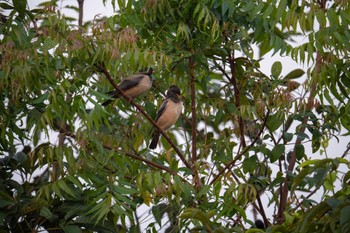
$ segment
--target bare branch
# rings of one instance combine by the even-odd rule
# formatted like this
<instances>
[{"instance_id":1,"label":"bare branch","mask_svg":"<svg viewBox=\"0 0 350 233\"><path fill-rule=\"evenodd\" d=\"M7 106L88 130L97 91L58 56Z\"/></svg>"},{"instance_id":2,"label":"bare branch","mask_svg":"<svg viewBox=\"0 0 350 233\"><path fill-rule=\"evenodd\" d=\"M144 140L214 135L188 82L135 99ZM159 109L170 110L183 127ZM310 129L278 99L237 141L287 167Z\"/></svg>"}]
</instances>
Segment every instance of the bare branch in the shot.
<instances>
[{"instance_id":1,"label":"bare branch","mask_svg":"<svg viewBox=\"0 0 350 233\"><path fill-rule=\"evenodd\" d=\"M191 151L192 157L191 161L192 163L192 171L194 178L194 182L196 187L199 188L202 186L196 165L197 160L196 149L196 140L197 134L196 136L197 130L196 132L197 127L196 122L196 110L197 112L196 105L196 101L195 82L195 78L194 69L195 65L194 60L194 54L191 54L193 55L189 58L190 78L191 98L191 112L192 118L191 118L192 138L192 153Z\"/></svg>"},{"instance_id":2,"label":"bare branch","mask_svg":"<svg viewBox=\"0 0 350 233\"><path fill-rule=\"evenodd\" d=\"M184 155L174 143L170 138L165 131L160 128L155 122L143 109L140 105L136 103L133 99L126 95L124 93L118 86L109 73L104 64L100 64L102 65L95 65L98 70L99 71L105 75L113 87L119 92L121 96L125 99L146 117L147 120L152 123L152 125L158 129L158 130L164 137L175 151L186 166L187 168L191 169L192 167L190 163L185 159Z\"/></svg>"},{"instance_id":3,"label":"bare branch","mask_svg":"<svg viewBox=\"0 0 350 233\"><path fill-rule=\"evenodd\" d=\"M232 85L234 89L235 105L239 110L240 104L240 96L241 94L240 89L238 85L236 74L236 70L235 57L234 50L228 52L228 60L230 65L231 73L231 78L230 80ZM245 136L245 125L242 116L238 116L238 120L240 132L240 139L242 146L242 148L246 147Z\"/></svg>"},{"instance_id":4,"label":"bare branch","mask_svg":"<svg viewBox=\"0 0 350 233\"><path fill-rule=\"evenodd\" d=\"M78 2L79 15L78 19L78 23L79 27L82 27L83 25L83 12L84 4L84 0L77 0Z\"/></svg>"},{"instance_id":5,"label":"bare branch","mask_svg":"<svg viewBox=\"0 0 350 233\"><path fill-rule=\"evenodd\" d=\"M139 155L137 155L127 152L117 151L127 156L128 157L141 161L155 168L166 171L172 175L177 176L183 181L187 183L189 183L188 181L181 176L176 172L162 165L158 164L154 162L144 158ZM76 135L72 132L66 129L68 131L61 131L61 133L60 134L71 137L72 138L76 140L78 140L77 139ZM112 173L116 173L107 167L103 164L98 161L94 156L91 156L97 163L105 169ZM103 144L102 147L108 150L114 150L111 147Z\"/></svg>"},{"instance_id":6,"label":"bare branch","mask_svg":"<svg viewBox=\"0 0 350 233\"><path fill-rule=\"evenodd\" d=\"M254 146L257 141L259 140L260 136L264 130L266 126L268 117L270 113L270 110L268 109L264 120L261 128L257 135L251 143L251 144L244 148L243 151L239 152L234 159L223 168L213 179L210 183L211 184L215 183L222 175L225 171L229 169L233 166L234 166L237 161L253 146Z\"/></svg>"},{"instance_id":7,"label":"bare branch","mask_svg":"<svg viewBox=\"0 0 350 233\"><path fill-rule=\"evenodd\" d=\"M290 179L288 175L289 174L293 172L296 162L296 150L297 146L301 144L302 140L301 138L297 138L292 152L289 160L288 171L286 174L286 177L281 189L280 198L280 203L277 216L277 222L281 225L284 221L284 212L286 207L288 196L288 190ZM314 99L316 92L317 82L315 81L314 80L311 86L309 97L307 105L307 111L311 111L313 107ZM320 71L323 62L320 53L318 52L317 54L315 75L317 75ZM299 132L304 133L306 129L305 125L306 125L309 118L308 116L304 116L302 124L304 126L300 128Z\"/></svg>"}]
</instances>

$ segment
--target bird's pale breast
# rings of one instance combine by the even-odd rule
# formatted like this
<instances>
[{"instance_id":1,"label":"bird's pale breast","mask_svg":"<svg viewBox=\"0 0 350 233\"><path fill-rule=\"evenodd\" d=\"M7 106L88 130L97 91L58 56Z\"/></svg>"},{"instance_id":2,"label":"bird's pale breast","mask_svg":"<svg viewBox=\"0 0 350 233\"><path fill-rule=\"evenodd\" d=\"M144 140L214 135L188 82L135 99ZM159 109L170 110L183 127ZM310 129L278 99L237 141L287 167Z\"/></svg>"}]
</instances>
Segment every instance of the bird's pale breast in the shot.
<instances>
[{"instance_id":1,"label":"bird's pale breast","mask_svg":"<svg viewBox=\"0 0 350 233\"><path fill-rule=\"evenodd\" d=\"M179 103L175 103L171 101L169 101L166 106L166 108L163 113L157 121L157 124L161 129L166 130L176 123L176 122L180 115L182 110L182 106L181 102Z\"/></svg>"}]
</instances>

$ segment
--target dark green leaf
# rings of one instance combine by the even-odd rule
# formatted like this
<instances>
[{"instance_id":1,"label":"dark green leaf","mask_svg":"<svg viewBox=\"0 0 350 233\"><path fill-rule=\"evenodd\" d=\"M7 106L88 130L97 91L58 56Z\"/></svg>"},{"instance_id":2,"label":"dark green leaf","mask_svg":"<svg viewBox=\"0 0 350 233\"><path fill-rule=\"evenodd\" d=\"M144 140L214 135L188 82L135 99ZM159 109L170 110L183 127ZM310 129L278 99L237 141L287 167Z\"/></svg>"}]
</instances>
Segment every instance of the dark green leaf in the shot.
<instances>
[{"instance_id":1,"label":"dark green leaf","mask_svg":"<svg viewBox=\"0 0 350 233\"><path fill-rule=\"evenodd\" d=\"M5 9L3 10L8 10L13 9L13 6L10 5L6 3L2 2L1 4L0 2L0 8Z\"/></svg>"},{"instance_id":2,"label":"dark green leaf","mask_svg":"<svg viewBox=\"0 0 350 233\"><path fill-rule=\"evenodd\" d=\"M15 204L13 202L8 200L0 199L0 208L3 208L7 206Z\"/></svg>"},{"instance_id":3,"label":"dark green leaf","mask_svg":"<svg viewBox=\"0 0 350 233\"><path fill-rule=\"evenodd\" d=\"M80 233L82 232L80 228L78 226L74 225L67 225L63 227L63 229L65 233Z\"/></svg>"},{"instance_id":4,"label":"dark green leaf","mask_svg":"<svg viewBox=\"0 0 350 233\"><path fill-rule=\"evenodd\" d=\"M253 155L255 156L251 156L243 161L243 169L244 173L254 173L254 171L256 168L258 164L257 157L257 156Z\"/></svg>"},{"instance_id":5,"label":"dark green leaf","mask_svg":"<svg viewBox=\"0 0 350 233\"><path fill-rule=\"evenodd\" d=\"M293 138L293 134L291 133L285 133L284 136L284 138L286 142L290 142Z\"/></svg>"},{"instance_id":6,"label":"dark green leaf","mask_svg":"<svg viewBox=\"0 0 350 233\"><path fill-rule=\"evenodd\" d=\"M303 145L301 144L297 144L295 149L296 151L296 156L297 160L301 160L305 155L305 150Z\"/></svg>"},{"instance_id":7,"label":"dark green leaf","mask_svg":"<svg viewBox=\"0 0 350 233\"><path fill-rule=\"evenodd\" d=\"M282 63L279 61L275 61L277 62L274 62L271 68L271 73L272 77L276 78L277 79L280 75L282 71Z\"/></svg>"},{"instance_id":8,"label":"dark green leaf","mask_svg":"<svg viewBox=\"0 0 350 233\"><path fill-rule=\"evenodd\" d=\"M277 145L272 149L272 153L270 159L270 160L272 163L276 161L284 154L285 150L285 145L283 144L279 144Z\"/></svg>"},{"instance_id":9,"label":"dark green leaf","mask_svg":"<svg viewBox=\"0 0 350 233\"><path fill-rule=\"evenodd\" d=\"M318 205L307 211L297 232L310 232L309 226L313 219L317 216L321 216L329 210L329 207L327 203L325 202L323 202Z\"/></svg>"},{"instance_id":10,"label":"dark green leaf","mask_svg":"<svg viewBox=\"0 0 350 233\"><path fill-rule=\"evenodd\" d=\"M14 9L19 13L19 17L23 19L24 19L25 15L26 8L27 2L27 0L13 0Z\"/></svg>"},{"instance_id":11,"label":"dark green leaf","mask_svg":"<svg viewBox=\"0 0 350 233\"><path fill-rule=\"evenodd\" d=\"M164 203L161 203L152 207L152 213L155 219L159 226L163 226L161 224L161 221L164 215L167 211L167 210L169 207L168 205Z\"/></svg>"},{"instance_id":12,"label":"dark green leaf","mask_svg":"<svg viewBox=\"0 0 350 233\"><path fill-rule=\"evenodd\" d=\"M267 124L268 129L272 132L274 132L276 130L282 125L283 121L283 116L282 116L279 114L273 114L268 117Z\"/></svg>"},{"instance_id":13,"label":"dark green leaf","mask_svg":"<svg viewBox=\"0 0 350 233\"><path fill-rule=\"evenodd\" d=\"M300 78L301 76L305 74L305 73L306 72L301 69L296 69L292 71L286 75L283 79L284 81L288 81L294 79Z\"/></svg>"},{"instance_id":14,"label":"dark green leaf","mask_svg":"<svg viewBox=\"0 0 350 233\"><path fill-rule=\"evenodd\" d=\"M342 233L343 232L350 232L350 206L348 205L341 209L340 214L339 220Z\"/></svg>"},{"instance_id":15,"label":"dark green leaf","mask_svg":"<svg viewBox=\"0 0 350 233\"><path fill-rule=\"evenodd\" d=\"M45 219L50 219L52 216L52 214L50 210L46 207L42 207L40 211L40 216L47 218Z\"/></svg>"},{"instance_id":16,"label":"dark green leaf","mask_svg":"<svg viewBox=\"0 0 350 233\"><path fill-rule=\"evenodd\" d=\"M300 139L303 140L307 138L308 139L310 139L308 135L306 133L302 132L298 132L297 134L296 132L296 136Z\"/></svg>"}]
</instances>

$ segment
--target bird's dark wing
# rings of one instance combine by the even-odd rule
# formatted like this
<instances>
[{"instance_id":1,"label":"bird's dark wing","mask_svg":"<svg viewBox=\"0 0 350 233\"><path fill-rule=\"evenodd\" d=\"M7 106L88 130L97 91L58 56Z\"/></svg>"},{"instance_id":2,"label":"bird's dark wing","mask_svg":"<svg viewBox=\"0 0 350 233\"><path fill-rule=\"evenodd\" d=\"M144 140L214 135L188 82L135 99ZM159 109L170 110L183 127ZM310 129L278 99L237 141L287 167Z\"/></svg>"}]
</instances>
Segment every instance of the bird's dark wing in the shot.
<instances>
[{"instance_id":1,"label":"bird's dark wing","mask_svg":"<svg viewBox=\"0 0 350 233\"><path fill-rule=\"evenodd\" d=\"M164 112L166 108L167 102L168 104L169 99L166 99L162 104L159 109L157 113L157 115L155 121L156 123L157 121Z\"/></svg>"},{"instance_id":2,"label":"bird's dark wing","mask_svg":"<svg viewBox=\"0 0 350 233\"><path fill-rule=\"evenodd\" d=\"M138 75L134 75L130 77L123 79L119 85L120 89L124 91L125 90L127 90L135 86L139 83L141 79L142 79L147 75L140 74L136 74Z\"/></svg>"}]
</instances>

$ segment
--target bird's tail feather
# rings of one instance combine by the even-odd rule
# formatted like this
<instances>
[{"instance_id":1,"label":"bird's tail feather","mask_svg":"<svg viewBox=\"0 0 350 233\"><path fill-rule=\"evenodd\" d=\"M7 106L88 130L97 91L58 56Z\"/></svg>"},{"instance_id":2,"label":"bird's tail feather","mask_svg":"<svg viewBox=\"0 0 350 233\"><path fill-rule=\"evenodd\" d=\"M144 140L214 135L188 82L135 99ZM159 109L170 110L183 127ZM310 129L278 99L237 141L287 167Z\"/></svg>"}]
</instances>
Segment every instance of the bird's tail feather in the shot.
<instances>
[{"instance_id":1,"label":"bird's tail feather","mask_svg":"<svg viewBox=\"0 0 350 233\"><path fill-rule=\"evenodd\" d=\"M102 106L106 106L113 102L114 100L115 99L119 98L119 92L115 90L111 91L105 94L108 94L111 98L115 98L114 99L109 99L102 103Z\"/></svg>"},{"instance_id":2,"label":"bird's tail feather","mask_svg":"<svg viewBox=\"0 0 350 233\"><path fill-rule=\"evenodd\" d=\"M157 130L153 133L153 135L152 140L149 146L150 149L155 149L157 146L159 140L160 134Z\"/></svg>"}]
</instances>

